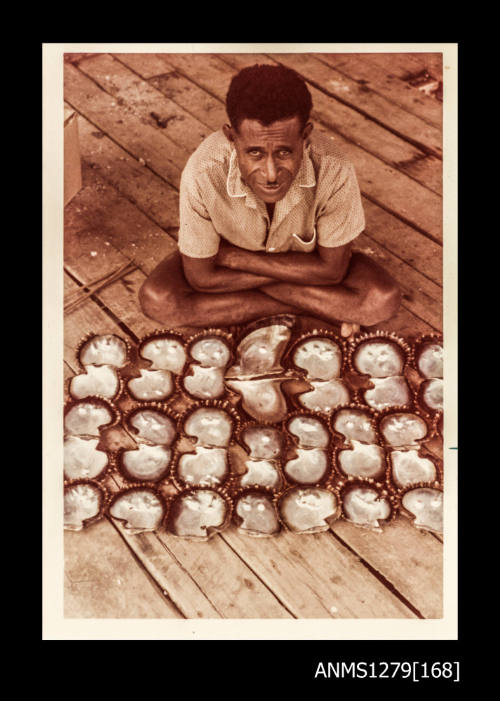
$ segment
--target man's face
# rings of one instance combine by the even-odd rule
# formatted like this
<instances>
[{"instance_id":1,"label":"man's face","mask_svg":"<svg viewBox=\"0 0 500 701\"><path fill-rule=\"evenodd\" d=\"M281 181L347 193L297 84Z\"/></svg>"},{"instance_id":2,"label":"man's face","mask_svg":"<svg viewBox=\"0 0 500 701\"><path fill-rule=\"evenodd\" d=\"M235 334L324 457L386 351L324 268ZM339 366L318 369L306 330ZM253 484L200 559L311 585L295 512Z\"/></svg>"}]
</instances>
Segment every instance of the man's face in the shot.
<instances>
[{"instance_id":1,"label":"man's face","mask_svg":"<svg viewBox=\"0 0 500 701\"><path fill-rule=\"evenodd\" d=\"M258 198L267 203L275 203L285 196L298 172L302 161L304 140L313 128L310 123L302 130L299 117L294 117L276 121L265 127L259 121L251 119L243 119L238 130L225 126L224 131L228 139L234 143L240 170L244 180Z\"/></svg>"}]
</instances>

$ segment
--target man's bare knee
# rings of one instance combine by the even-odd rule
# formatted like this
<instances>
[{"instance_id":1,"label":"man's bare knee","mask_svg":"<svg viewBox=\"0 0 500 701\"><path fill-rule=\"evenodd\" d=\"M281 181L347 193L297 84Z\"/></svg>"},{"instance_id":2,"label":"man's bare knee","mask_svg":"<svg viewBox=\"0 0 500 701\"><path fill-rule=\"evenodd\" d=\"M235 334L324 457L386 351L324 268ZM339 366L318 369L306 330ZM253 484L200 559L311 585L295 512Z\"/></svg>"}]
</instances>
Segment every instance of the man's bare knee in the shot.
<instances>
[{"instance_id":1,"label":"man's bare knee","mask_svg":"<svg viewBox=\"0 0 500 701\"><path fill-rule=\"evenodd\" d=\"M180 301L168 290L158 288L148 278L140 288L138 297L141 308L144 314L148 317L167 326L177 326L183 324L185 317L181 309Z\"/></svg>"}]
</instances>

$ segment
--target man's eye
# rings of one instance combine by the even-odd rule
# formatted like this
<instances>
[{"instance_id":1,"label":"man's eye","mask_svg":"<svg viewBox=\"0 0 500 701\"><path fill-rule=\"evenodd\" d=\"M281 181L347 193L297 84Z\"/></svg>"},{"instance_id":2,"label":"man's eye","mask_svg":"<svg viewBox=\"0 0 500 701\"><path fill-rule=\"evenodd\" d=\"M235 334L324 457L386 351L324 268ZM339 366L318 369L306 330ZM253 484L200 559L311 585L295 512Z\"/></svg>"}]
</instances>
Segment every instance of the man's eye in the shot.
<instances>
[{"instance_id":1,"label":"man's eye","mask_svg":"<svg viewBox=\"0 0 500 701\"><path fill-rule=\"evenodd\" d=\"M253 150L248 152L250 156L255 157L259 157L261 154L261 152L256 150Z\"/></svg>"},{"instance_id":2,"label":"man's eye","mask_svg":"<svg viewBox=\"0 0 500 701\"><path fill-rule=\"evenodd\" d=\"M291 152L288 150L281 150L278 155L279 155L280 158L287 158L291 156Z\"/></svg>"}]
</instances>

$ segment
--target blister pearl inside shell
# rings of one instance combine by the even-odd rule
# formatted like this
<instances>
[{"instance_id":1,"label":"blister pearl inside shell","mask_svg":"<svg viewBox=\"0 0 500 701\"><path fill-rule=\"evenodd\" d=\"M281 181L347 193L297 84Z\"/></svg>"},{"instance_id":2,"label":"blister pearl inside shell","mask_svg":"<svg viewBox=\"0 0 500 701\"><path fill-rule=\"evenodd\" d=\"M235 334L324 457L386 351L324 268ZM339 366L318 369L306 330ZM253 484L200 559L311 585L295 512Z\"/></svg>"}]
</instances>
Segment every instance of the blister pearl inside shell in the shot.
<instances>
[{"instance_id":1,"label":"blister pearl inside shell","mask_svg":"<svg viewBox=\"0 0 500 701\"><path fill-rule=\"evenodd\" d=\"M362 486L358 486L353 488L346 490L343 496L343 508L346 519L360 525L375 527L379 526L378 521L387 519L391 514L391 507L387 498L380 496L378 492L372 488Z\"/></svg>"},{"instance_id":2,"label":"blister pearl inside shell","mask_svg":"<svg viewBox=\"0 0 500 701\"><path fill-rule=\"evenodd\" d=\"M337 454L337 459L339 466L343 473L347 475L365 479L372 478L379 478L383 476L385 469L385 455L383 450L380 446L372 444L366 444L352 440L353 449L340 450Z\"/></svg>"},{"instance_id":3,"label":"blister pearl inside shell","mask_svg":"<svg viewBox=\"0 0 500 701\"><path fill-rule=\"evenodd\" d=\"M154 410L143 409L135 413L130 417L129 422L131 427L136 430L138 438L145 440L156 445L171 445L176 436L176 427L174 421L168 416Z\"/></svg>"},{"instance_id":4,"label":"blister pearl inside shell","mask_svg":"<svg viewBox=\"0 0 500 701\"><path fill-rule=\"evenodd\" d=\"M327 448L330 440L329 432L323 423L318 419L314 417L298 415L292 418L287 425L288 431L292 434L297 437L300 448Z\"/></svg>"},{"instance_id":5,"label":"blister pearl inside shell","mask_svg":"<svg viewBox=\"0 0 500 701\"><path fill-rule=\"evenodd\" d=\"M422 397L426 406L435 411L443 411L443 379L431 379L422 384Z\"/></svg>"},{"instance_id":6,"label":"blister pearl inside shell","mask_svg":"<svg viewBox=\"0 0 500 701\"><path fill-rule=\"evenodd\" d=\"M392 407L409 405L411 401L411 397L409 388L404 377L399 376L384 378L371 378L370 381L376 386L372 389L369 389L364 392L364 398L366 403L371 407L377 410L380 410Z\"/></svg>"},{"instance_id":7,"label":"blister pearl inside shell","mask_svg":"<svg viewBox=\"0 0 500 701\"><path fill-rule=\"evenodd\" d=\"M441 491L431 488L423 487L410 490L402 497L402 506L409 512L415 516L414 523L416 526L442 533L443 529L443 495Z\"/></svg>"},{"instance_id":8,"label":"blister pearl inside shell","mask_svg":"<svg viewBox=\"0 0 500 701\"><path fill-rule=\"evenodd\" d=\"M380 430L385 441L392 446L408 446L415 445L427 435L428 431L425 421L417 415L410 413L395 413L383 418L380 423Z\"/></svg>"},{"instance_id":9,"label":"blister pearl inside shell","mask_svg":"<svg viewBox=\"0 0 500 701\"><path fill-rule=\"evenodd\" d=\"M327 414L331 413L335 408L350 401L349 391L343 381L334 379L329 381L311 381L310 383L313 388L311 391L304 393L299 396L299 400L302 405L309 410Z\"/></svg>"},{"instance_id":10,"label":"blister pearl inside shell","mask_svg":"<svg viewBox=\"0 0 500 701\"><path fill-rule=\"evenodd\" d=\"M228 460L227 451L222 448L206 448L202 446L197 446L194 453L185 453L180 457L177 468L179 478L189 486L216 486L222 482L228 473Z\"/></svg>"},{"instance_id":11,"label":"blister pearl inside shell","mask_svg":"<svg viewBox=\"0 0 500 701\"><path fill-rule=\"evenodd\" d=\"M418 356L417 366L421 374L426 378L443 378L443 349L442 345L435 343L424 344Z\"/></svg>"},{"instance_id":12,"label":"blister pearl inside shell","mask_svg":"<svg viewBox=\"0 0 500 701\"><path fill-rule=\"evenodd\" d=\"M123 367L127 361L127 347L125 342L120 338L112 334L105 334L92 337L82 347L79 354L80 362L84 365L110 365L116 367Z\"/></svg>"},{"instance_id":13,"label":"blister pearl inside shell","mask_svg":"<svg viewBox=\"0 0 500 701\"><path fill-rule=\"evenodd\" d=\"M172 454L171 449L163 446L140 444L136 450L125 451L122 455L122 463L128 474L136 481L156 480L165 475L169 466Z\"/></svg>"},{"instance_id":14,"label":"blister pearl inside shell","mask_svg":"<svg viewBox=\"0 0 500 701\"><path fill-rule=\"evenodd\" d=\"M202 399L214 399L223 395L225 390L224 381L224 369L217 367L206 367L195 365L191 365L189 369L189 373L184 377L183 382L186 391L193 396Z\"/></svg>"},{"instance_id":15,"label":"blister pearl inside shell","mask_svg":"<svg viewBox=\"0 0 500 701\"><path fill-rule=\"evenodd\" d=\"M290 329L286 326L281 324L274 324L258 328L246 335L239 344L237 348L238 363L229 370L228 377L249 377L262 375L281 370L280 361L282 354L291 335Z\"/></svg>"},{"instance_id":16,"label":"blister pearl inside shell","mask_svg":"<svg viewBox=\"0 0 500 701\"><path fill-rule=\"evenodd\" d=\"M101 492L97 487L91 484L77 484L66 488L64 496L64 528L70 530L81 530L86 520L93 518L99 514L101 502Z\"/></svg>"},{"instance_id":17,"label":"blister pearl inside shell","mask_svg":"<svg viewBox=\"0 0 500 701\"><path fill-rule=\"evenodd\" d=\"M264 426L248 426L242 433L242 440L248 447L252 457L266 460L270 460L278 457L281 452L282 444L280 432L275 428Z\"/></svg>"},{"instance_id":18,"label":"blister pearl inside shell","mask_svg":"<svg viewBox=\"0 0 500 701\"><path fill-rule=\"evenodd\" d=\"M343 435L349 441L356 441L366 443L376 443L377 439L376 431L373 427L369 416L361 411L348 409L344 409L337 412L333 424L334 430Z\"/></svg>"},{"instance_id":19,"label":"blister pearl inside shell","mask_svg":"<svg viewBox=\"0 0 500 701\"><path fill-rule=\"evenodd\" d=\"M255 485L273 488L277 488L280 483L280 473L275 463L269 460L259 459L245 460L247 471L241 478L240 483L242 487L251 486Z\"/></svg>"},{"instance_id":20,"label":"blister pearl inside shell","mask_svg":"<svg viewBox=\"0 0 500 701\"><path fill-rule=\"evenodd\" d=\"M119 378L114 367L107 365L96 366L92 365L87 365L85 373L76 376L71 379L69 387L69 392L71 396L77 399L82 399L89 396L99 395L109 399L114 398L118 391L119 385Z\"/></svg>"},{"instance_id":21,"label":"blister pearl inside shell","mask_svg":"<svg viewBox=\"0 0 500 701\"><path fill-rule=\"evenodd\" d=\"M283 468L287 476L300 483L313 484L319 482L325 475L328 469L328 459L325 451L317 448L305 449L297 448L297 457L287 462Z\"/></svg>"},{"instance_id":22,"label":"blister pearl inside shell","mask_svg":"<svg viewBox=\"0 0 500 701\"><path fill-rule=\"evenodd\" d=\"M232 425L231 417L227 413L220 409L203 407L194 411L186 420L184 426L185 431L188 435L196 437L198 445L221 447L227 447L231 439Z\"/></svg>"},{"instance_id":23,"label":"blister pearl inside shell","mask_svg":"<svg viewBox=\"0 0 500 701\"><path fill-rule=\"evenodd\" d=\"M210 490L196 489L179 498L176 507L176 513L172 525L173 531L176 535L188 537L207 537L209 527L222 527L227 515L227 506L225 500L215 492Z\"/></svg>"},{"instance_id":24,"label":"blister pearl inside shell","mask_svg":"<svg viewBox=\"0 0 500 701\"><path fill-rule=\"evenodd\" d=\"M391 451L390 458L392 469L392 475L394 482L398 487L403 488L419 482L433 482L437 477L436 468L433 462L429 459L418 455L418 451L414 450L406 451Z\"/></svg>"},{"instance_id":25,"label":"blister pearl inside shell","mask_svg":"<svg viewBox=\"0 0 500 701\"><path fill-rule=\"evenodd\" d=\"M135 378L129 381L128 386L130 392L134 398L145 401L152 400L161 400L170 396L174 389L171 372L167 370L154 370L140 369L140 378Z\"/></svg>"},{"instance_id":26,"label":"blister pearl inside shell","mask_svg":"<svg viewBox=\"0 0 500 701\"><path fill-rule=\"evenodd\" d=\"M298 532L314 531L328 527L326 520L336 514L338 506L337 499L334 494L326 490L318 488L309 488L297 487L287 492L281 500L279 506L281 517L291 530Z\"/></svg>"},{"instance_id":27,"label":"blister pearl inside shell","mask_svg":"<svg viewBox=\"0 0 500 701\"><path fill-rule=\"evenodd\" d=\"M258 534L270 535L279 531L279 523L274 506L270 498L264 495L256 494L248 494L241 497L236 504L236 514L243 520L239 528Z\"/></svg>"},{"instance_id":28,"label":"blister pearl inside shell","mask_svg":"<svg viewBox=\"0 0 500 701\"><path fill-rule=\"evenodd\" d=\"M186 352L183 345L179 339L166 337L164 338L154 338L145 343L140 352L141 356L146 359L151 361L151 369L169 371L175 374L181 373L186 361Z\"/></svg>"},{"instance_id":29,"label":"blister pearl inside shell","mask_svg":"<svg viewBox=\"0 0 500 701\"><path fill-rule=\"evenodd\" d=\"M226 380L227 385L242 396L242 405L245 411L251 416L258 421L264 421L277 422L282 420L286 417L287 411L286 401L281 390L281 379L276 379L269 378L265 379L243 380Z\"/></svg>"},{"instance_id":30,"label":"blister pearl inside shell","mask_svg":"<svg viewBox=\"0 0 500 701\"><path fill-rule=\"evenodd\" d=\"M95 436L99 436L99 428L112 422L113 418L107 407L91 402L80 402L69 410L64 419L64 423L65 429L68 434L80 436L84 435Z\"/></svg>"},{"instance_id":31,"label":"blister pearl inside shell","mask_svg":"<svg viewBox=\"0 0 500 701\"><path fill-rule=\"evenodd\" d=\"M369 375L370 377L383 378L402 374L404 363L402 352L396 343L389 341L374 341L361 342L353 356L353 365L358 372Z\"/></svg>"},{"instance_id":32,"label":"blister pearl inside shell","mask_svg":"<svg viewBox=\"0 0 500 701\"><path fill-rule=\"evenodd\" d=\"M225 342L221 339L217 337L207 337L194 342L190 350L191 357L199 362L202 366L207 367L225 368L230 359L230 350Z\"/></svg>"},{"instance_id":33,"label":"blister pearl inside shell","mask_svg":"<svg viewBox=\"0 0 500 701\"><path fill-rule=\"evenodd\" d=\"M67 479L92 479L98 477L108 465L108 456L105 451L97 450L99 439L86 439L75 436L68 436L64 441L64 474Z\"/></svg>"},{"instance_id":34,"label":"blister pearl inside shell","mask_svg":"<svg viewBox=\"0 0 500 701\"><path fill-rule=\"evenodd\" d=\"M334 341L327 338L315 337L305 341L298 346L293 355L293 361L296 366L307 370L307 378L322 380L329 380L339 377L342 365L342 352L340 347Z\"/></svg>"},{"instance_id":35,"label":"blister pearl inside shell","mask_svg":"<svg viewBox=\"0 0 500 701\"><path fill-rule=\"evenodd\" d=\"M164 508L160 500L153 492L146 489L137 489L125 493L118 497L113 503L109 510L112 517L125 521L125 528L140 531L149 531L156 530L161 524L164 514Z\"/></svg>"}]
</instances>

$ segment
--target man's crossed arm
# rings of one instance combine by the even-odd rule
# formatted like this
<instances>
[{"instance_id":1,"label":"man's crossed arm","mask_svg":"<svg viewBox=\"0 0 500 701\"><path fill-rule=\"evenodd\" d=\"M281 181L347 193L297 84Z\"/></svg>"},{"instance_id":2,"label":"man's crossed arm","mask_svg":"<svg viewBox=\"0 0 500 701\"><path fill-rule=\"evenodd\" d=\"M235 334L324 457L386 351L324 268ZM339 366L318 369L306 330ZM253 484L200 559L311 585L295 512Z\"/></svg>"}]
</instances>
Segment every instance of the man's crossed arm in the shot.
<instances>
[{"instance_id":1,"label":"man's crossed arm","mask_svg":"<svg viewBox=\"0 0 500 701\"><path fill-rule=\"evenodd\" d=\"M250 251L222 242L216 257L198 259L182 256L185 277L191 286L199 292L214 293L253 289L279 282L285 282L301 285L332 285L340 283L346 274L351 256L351 248L350 244L333 248L317 247L315 251L310 253L295 252L273 253Z\"/></svg>"}]
</instances>

